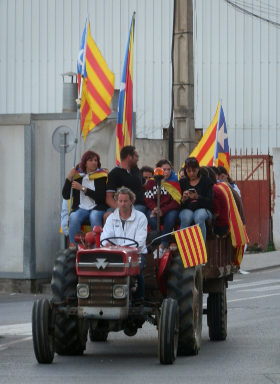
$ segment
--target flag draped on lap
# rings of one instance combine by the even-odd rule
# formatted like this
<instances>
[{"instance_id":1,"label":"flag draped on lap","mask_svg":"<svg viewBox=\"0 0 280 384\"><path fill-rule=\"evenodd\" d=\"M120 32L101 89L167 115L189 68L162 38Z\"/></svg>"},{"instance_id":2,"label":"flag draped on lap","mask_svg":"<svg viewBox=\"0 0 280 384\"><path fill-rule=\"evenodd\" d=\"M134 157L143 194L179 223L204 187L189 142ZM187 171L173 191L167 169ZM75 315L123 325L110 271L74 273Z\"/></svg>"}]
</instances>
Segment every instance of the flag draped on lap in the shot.
<instances>
[{"instance_id":1,"label":"flag draped on lap","mask_svg":"<svg viewBox=\"0 0 280 384\"><path fill-rule=\"evenodd\" d=\"M114 74L110 70L106 62L91 35L89 22L86 22L82 37L80 51L77 65L79 92L80 97L81 95L81 128L84 139L85 140L88 133L90 131L112 113L110 107L114 91Z\"/></svg>"},{"instance_id":2,"label":"flag draped on lap","mask_svg":"<svg viewBox=\"0 0 280 384\"><path fill-rule=\"evenodd\" d=\"M185 268L187 268L206 263L207 261L207 254L204 240L199 225L193 225L195 226L188 227L175 232L174 233L176 241L183 264Z\"/></svg>"},{"instance_id":3,"label":"flag draped on lap","mask_svg":"<svg viewBox=\"0 0 280 384\"><path fill-rule=\"evenodd\" d=\"M230 218L229 217L230 223L230 232L232 244L236 249L236 253L235 262L236 265L240 265L242 260L245 246L249 241L246 231L242 221L233 195L230 187L224 182L217 183L217 187L221 189L227 200L229 206Z\"/></svg>"},{"instance_id":4,"label":"flag draped on lap","mask_svg":"<svg viewBox=\"0 0 280 384\"><path fill-rule=\"evenodd\" d=\"M135 18L135 12L132 18L126 50L124 63L121 81L119 97L118 104L117 121L116 132L116 165L120 164L120 151L122 147L131 144L132 126L133 104L133 60L134 40Z\"/></svg>"}]
</instances>

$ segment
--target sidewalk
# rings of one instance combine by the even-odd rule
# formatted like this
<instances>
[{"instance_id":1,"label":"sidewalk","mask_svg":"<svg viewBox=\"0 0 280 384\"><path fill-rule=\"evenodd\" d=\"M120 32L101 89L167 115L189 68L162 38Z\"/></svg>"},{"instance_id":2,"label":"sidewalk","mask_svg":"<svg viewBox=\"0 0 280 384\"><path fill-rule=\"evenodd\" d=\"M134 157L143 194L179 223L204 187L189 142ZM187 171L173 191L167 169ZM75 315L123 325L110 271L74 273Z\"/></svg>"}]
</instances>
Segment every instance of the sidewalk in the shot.
<instances>
[{"instance_id":1,"label":"sidewalk","mask_svg":"<svg viewBox=\"0 0 280 384\"><path fill-rule=\"evenodd\" d=\"M280 268L280 250L276 251L259 253L245 253L241 264L241 269L245 271L254 271L272 268L279 266Z\"/></svg>"}]
</instances>

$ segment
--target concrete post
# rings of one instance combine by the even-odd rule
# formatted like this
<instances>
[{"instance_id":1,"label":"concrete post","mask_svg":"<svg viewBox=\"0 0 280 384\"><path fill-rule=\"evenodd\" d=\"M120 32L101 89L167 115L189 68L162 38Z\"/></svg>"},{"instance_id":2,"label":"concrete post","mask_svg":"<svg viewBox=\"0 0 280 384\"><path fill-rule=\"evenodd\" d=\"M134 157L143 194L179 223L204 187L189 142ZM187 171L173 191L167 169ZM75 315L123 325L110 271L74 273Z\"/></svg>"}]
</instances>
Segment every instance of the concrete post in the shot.
<instances>
[{"instance_id":1,"label":"concrete post","mask_svg":"<svg viewBox=\"0 0 280 384\"><path fill-rule=\"evenodd\" d=\"M195 146L194 106L194 84L193 61L193 11L192 0L174 0L175 12L174 45L174 82L173 86L174 96L174 166L175 170L179 169L182 163Z\"/></svg>"}]
</instances>

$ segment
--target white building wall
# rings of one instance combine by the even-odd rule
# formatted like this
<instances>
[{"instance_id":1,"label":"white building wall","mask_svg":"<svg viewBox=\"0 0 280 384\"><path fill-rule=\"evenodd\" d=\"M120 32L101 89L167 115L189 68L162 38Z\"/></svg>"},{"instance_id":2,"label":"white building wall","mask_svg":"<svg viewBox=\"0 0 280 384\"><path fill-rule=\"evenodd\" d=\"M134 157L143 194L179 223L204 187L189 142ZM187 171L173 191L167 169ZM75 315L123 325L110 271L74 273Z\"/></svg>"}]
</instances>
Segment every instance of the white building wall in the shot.
<instances>
[{"instance_id":1,"label":"white building wall","mask_svg":"<svg viewBox=\"0 0 280 384\"><path fill-rule=\"evenodd\" d=\"M246 0L242 1L232 0L214 0L210 1L200 0L194 0L194 9L195 89L195 126L205 130L214 116L218 101L221 99L226 118L230 149L235 150L257 150L261 153L267 153L269 148L280 146L280 63L279 59L280 49L280 2L276 0ZM256 14L255 18L228 3L236 4L247 12ZM279 24L263 21L260 17Z\"/></svg>"},{"instance_id":2,"label":"white building wall","mask_svg":"<svg viewBox=\"0 0 280 384\"><path fill-rule=\"evenodd\" d=\"M12 125L8 125L0 128L0 138L5 137L5 141L0 139L0 159L2 166L2 183L0 183L0 210L1 214L0 227L0 274L12 271L15 273L23 273L23 256L24 234L24 161L24 130L20 127Z\"/></svg>"},{"instance_id":3,"label":"white building wall","mask_svg":"<svg viewBox=\"0 0 280 384\"><path fill-rule=\"evenodd\" d=\"M137 137L162 138L162 128L168 126L170 117L171 99L171 53L173 6L172 0L56 0L0 0L0 114L9 113L53 113L62 111L62 94L63 84L61 74L70 71L75 72L81 37L87 14L91 23L91 33L110 67L115 74L115 88L119 88L130 23L133 12L136 11L135 50L134 63L134 110L137 116L136 127Z\"/></svg>"}]
</instances>

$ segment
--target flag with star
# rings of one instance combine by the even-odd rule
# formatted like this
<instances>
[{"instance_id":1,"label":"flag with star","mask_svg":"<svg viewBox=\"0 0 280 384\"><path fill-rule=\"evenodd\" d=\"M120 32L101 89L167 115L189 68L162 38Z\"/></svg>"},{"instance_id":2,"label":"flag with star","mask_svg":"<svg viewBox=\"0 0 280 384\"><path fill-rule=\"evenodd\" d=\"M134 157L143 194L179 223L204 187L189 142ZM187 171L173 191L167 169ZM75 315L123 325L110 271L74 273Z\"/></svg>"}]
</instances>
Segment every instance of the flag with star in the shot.
<instances>
[{"instance_id":1,"label":"flag with star","mask_svg":"<svg viewBox=\"0 0 280 384\"><path fill-rule=\"evenodd\" d=\"M228 138L225 118L223 110L221 103L220 105L218 117L218 121L216 131L216 139L213 160L213 165L216 166L223 166L227 171L229 173L230 160L229 151Z\"/></svg>"}]
</instances>

